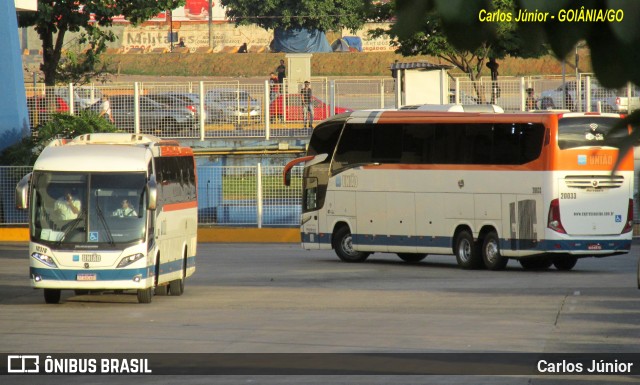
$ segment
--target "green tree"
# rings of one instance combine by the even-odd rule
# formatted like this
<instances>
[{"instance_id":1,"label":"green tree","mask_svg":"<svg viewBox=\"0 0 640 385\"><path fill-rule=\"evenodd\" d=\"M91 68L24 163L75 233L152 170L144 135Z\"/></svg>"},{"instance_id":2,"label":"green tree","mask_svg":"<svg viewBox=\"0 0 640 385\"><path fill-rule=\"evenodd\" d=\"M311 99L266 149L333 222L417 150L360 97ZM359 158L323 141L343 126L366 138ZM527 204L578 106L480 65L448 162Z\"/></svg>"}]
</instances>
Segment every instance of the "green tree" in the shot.
<instances>
[{"instance_id":1,"label":"green tree","mask_svg":"<svg viewBox=\"0 0 640 385\"><path fill-rule=\"evenodd\" d=\"M517 57L537 57L547 53L548 49L544 45L532 46L527 46L517 33L514 23L503 22L493 23L487 31L482 30L478 32L467 28L463 31L467 39L475 40L475 44L454 45L451 41L450 33L458 33L458 25L449 23L435 7L427 7L428 2L412 2L412 13L407 9L409 1L398 0L380 4L374 9L373 19L379 21L391 20L397 13L397 20L389 30L378 29L373 34L379 36L386 34L390 36L392 45L396 47L396 51L406 56L419 55L429 55L437 57L454 66L468 75L471 80L477 80L483 71L489 58L501 59L507 55ZM514 12L514 0L491 0L491 9L498 9L502 12Z\"/></svg>"},{"instance_id":2,"label":"green tree","mask_svg":"<svg viewBox=\"0 0 640 385\"><path fill-rule=\"evenodd\" d=\"M548 15L545 19L532 22L513 23L513 32L526 48L533 51L546 44L558 58L562 59L572 52L577 44L583 41L590 47L592 68L602 86L613 88L623 87L628 81L640 85L640 13L640 0L513 0L514 17L521 11L533 11ZM407 39L423 31L422 20L434 12L440 16L447 41L460 50L474 51L482 47L484 42L499 38L499 23L482 21L479 16L481 11L495 11L494 2L487 0L397 0L395 6L398 39ZM613 144L626 151L640 141L640 110L636 110L625 119L620 126L623 131L629 123L633 126L631 137L619 138Z\"/></svg>"},{"instance_id":3,"label":"green tree","mask_svg":"<svg viewBox=\"0 0 640 385\"><path fill-rule=\"evenodd\" d=\"M263 28L273 30L280 28L285 30L302 28L315 29L322 31L339 30L343 28L357 29L365 23L367 14L371 0L265 0L261 1L251 0L221 0L222 5L227 7L227 16L239 25L254 24Z\"/></svg>"},{"instance_id":4,"label":"green tree","mask_svg":"<svg viewBox=\"0 0 640 385\"><path fill-rule=\"evenodd\" d=\"M79 115L75 116L62 113L54 113L49 121L38 127L36 135L23 138L20 142L6 148L0 153L0 165L33 165L43 149L54 139L65 138L69 139L79 135L97 132L117 132L116 127L104 118L93 112L87 111L82 111Z\"/></svg>"},{"instance_id":5,"label":"green tree","mask_svg":"<svg viewBox=\"0 0 640 385\"><path fill-rule=\"evenodd\" d=\"M55 85L65 40L66 32L81 32L77 43L87 47L82 63L77 69L90 70L99 62L98 55L106 49L107 42L113 42L116 38L112 31L104 28L111 26L115 16L122 15L133 24L137 24L147 20L162 11L172 9L184 4L186 0L55 0L38 0L38 12L22 12L18 14L18 23L20 27L29 27L34 26L42 41L43 61L41 68L43 72L45 84L49 86Z\"/></svg>"}]
</instances>

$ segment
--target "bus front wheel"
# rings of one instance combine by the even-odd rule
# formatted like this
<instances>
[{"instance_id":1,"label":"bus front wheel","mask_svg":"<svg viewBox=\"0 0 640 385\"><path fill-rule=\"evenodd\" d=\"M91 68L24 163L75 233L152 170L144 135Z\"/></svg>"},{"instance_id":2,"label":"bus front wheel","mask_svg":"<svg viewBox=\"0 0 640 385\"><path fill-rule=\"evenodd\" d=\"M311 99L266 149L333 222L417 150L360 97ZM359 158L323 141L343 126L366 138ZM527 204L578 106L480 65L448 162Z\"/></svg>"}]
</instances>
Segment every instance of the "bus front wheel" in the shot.
<instances>
[{"instance_id":1,"label":"bus front wheel","mask_svg":"<svg viewBox=\"0 0 640 385\"><path fill-rule=\"evenodd\" d=\"M137 290L137 298L139 303L143 303L147 304L152 302L153 294L154 290L150 286L149 288Z\"/></svg>"},{"instance_id":2,"label":"bus front wheel","mask_svg":"<svg viewBox=\"0 0 640 385\"><path fill-rule=\"evenodd\" d=\"M499 245L499 241L498 237L496 233L492 231L486 235L483 242L482 253L482 257L486 268L493 271L502 270L505 268L509 260L501 255Z\"/></svg>"},{"instance_id":3,"label":"bus front wheel","mask_svg":"<svg viewBox=\"0 0 640 385\"><path fill-rule=\"evenodd\" d=\"M44 289L44 298L46 303L49 304L56 304L60 302L61 294L61 290L59 289Z\"/></svg>"},{"instance_id":4,"label":"bus front wheel","mask_svg":"<svg viewBox=\"0 0 640 385\"><path fill-rule=\"evenodd\" d=\"M482 261L479 255L477 247L470 232L467 230L462 230L456 238L455 247L456 260L459 266L464 269L478 269L481 265Z\"/></svg>"},{"instance_id":5,"label":"bus front wheel","mask_svg":"<svg viewBox=\"0 0 640 385\"><path fill-rule=\"evenodd\" d=\"M336 253L342 261L351 263L362 262L366 260L371 253L362 252L354 250L352 244L352 235L348 227L344 226L339 228L334 234L333 239L333 245Z\"/></svg>"}]
</instances>

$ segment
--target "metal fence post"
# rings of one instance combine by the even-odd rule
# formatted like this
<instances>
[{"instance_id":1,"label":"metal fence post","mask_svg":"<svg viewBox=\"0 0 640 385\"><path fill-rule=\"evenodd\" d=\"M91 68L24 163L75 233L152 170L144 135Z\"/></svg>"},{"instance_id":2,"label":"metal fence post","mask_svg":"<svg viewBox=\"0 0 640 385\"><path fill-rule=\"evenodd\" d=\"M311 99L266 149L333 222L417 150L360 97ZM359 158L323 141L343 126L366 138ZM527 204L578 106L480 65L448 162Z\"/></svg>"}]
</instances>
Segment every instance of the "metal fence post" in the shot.
<instances>
[{"instance_id":1,"label":"metal fence post","mask_svg":"<svg viewBox=\"0 0 640 385\"><path fill-rule=\"evenodd\" d=\"M592 112L591 99L591 76L587 75L586 77L585 75L585 87L584 91L585 97L585 111L588 112ZM599 104L598 112L600 112L600 106Z\"/></svg>"},{"instance_id":2,"label":"metal fence post","mask_svg":"<svg viewBox=\"0 0 640 385\"><path fill-rule=\"evenodd\" d=\"M329 83L329 107L330 111L329 112L329 116L334 116L335 114L335 80L330 80Z\"/></svg>"},{"instance_id":3,"label":"metal fence post","mask_svg":"<svg viewBox=\"0 0 640 385\"><path fill-rule=\"evenodd\" d=\"M68 86L68 91L69 99L68 97L69 105L69 111L70 115L75 115L75 105L74 88L73 83L69 83Z\"/></svg>"},{"instance_id":4,"label":"metal fence post","mask_svg":"<svg viewBox=\"0 0 640 385\"><path fill-rule=\"evenodd\" d=\"M199 131L200 141L205 141L205 117L206 119L205 112L204 87L204 81L199 81L199 109L200 113L199 118Z\"/></svg>"},{"instance_id":5,"label":"metal fence post","mask_svg":"<svg viewBox=\"0 0 640 385\"><path fill-rule=\"evenodd\" d=\"M521 107L521 111L526 111L527 108L526 103L526 91L525 78L521 76L520 81L520 85Z\"/></svg>"},{"instance_id":6,"label":"metal fence post","mask_svg":"<svg viewBox=\"0 0 640 385\"><path fill-rule=\"evenodd\" d=\"M264 114L265 136L265 140L270 140L270 114L271 92L270 87L269 80L265 80L264 85L264 101L265 99L264 108Z\"/></svg>"},{"instance_id":7,"label":"metal fence post","mask_svg":"<svg viewBox=\"0 0 640 385\"><path fill-rule=\"evenodd\" d=\"M380 108L383 109L385 108L385 90L384 79L381 79L380 82Z\"/></svg>"},{"instance_id":8,"label":"metal fence post","mask_svg":"<svg viewBox=\"0 0 640 385\"><path fill-rule=\"evenodd\" d=\"M457 76L455 79L454 104L460 104L460 80Z\"/></svg>"},{"instance_id":9,"label":"metal fence post","mask_svg":"<svg viewBox=\"0 0 640 385\"><path fill-rule=\"evenodd\" d=\"M139 100L140 90L139 88L140 86L138 82L134 82L134 130L135 134L140 134L140 109Z\"/></svg>"},{"instance_id":10,"label":"metal fence post","mask_svg":"<svg viewBox=\"0 0 640 385\"><path fill-rule=\"evenodd\" d=\"M262 228L263 218L263 202L262 173L262 169L260 161L257 165L257 179L256 183L257 187L257 224L258 228Z\"/></svg>"}]
</instances>

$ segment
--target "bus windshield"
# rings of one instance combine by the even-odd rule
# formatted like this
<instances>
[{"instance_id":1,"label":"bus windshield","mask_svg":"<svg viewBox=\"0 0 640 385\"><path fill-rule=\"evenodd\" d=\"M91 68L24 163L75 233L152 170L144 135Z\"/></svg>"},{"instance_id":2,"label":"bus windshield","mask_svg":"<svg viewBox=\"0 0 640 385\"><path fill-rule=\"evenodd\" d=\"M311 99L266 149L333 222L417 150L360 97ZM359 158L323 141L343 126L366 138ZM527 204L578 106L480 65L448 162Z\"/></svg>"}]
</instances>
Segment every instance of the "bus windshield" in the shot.
<instances>
[{"instance_id":1,"label":"bus windshield","mask_svg":"<svg viewBox=\"0 0 640 385\"><path fill-rule=\"evenodd\" d=\"M581 147L602 146L606 146L606 140L610 140L613 133L611 129L620 122L620 118L616 117L604 117L595 115L593 116L573 117L560 119L558 125L558 145L561 150Z\"/></svg>"},{"instance_id":2,"label":"bus windshield","mask_svg":"<svg viewBox=\"0 0 640 385\"><path fill-rule=\"evenodd\" d=\"M69 247L85 244L100 245L108 244L112 246L140 241L145 238L146 210L146 199L145 195L146 175L142 173L71 173L34 171L32 198L33 211L31 237L33 241Z\"/></svg>"}]
</instances>

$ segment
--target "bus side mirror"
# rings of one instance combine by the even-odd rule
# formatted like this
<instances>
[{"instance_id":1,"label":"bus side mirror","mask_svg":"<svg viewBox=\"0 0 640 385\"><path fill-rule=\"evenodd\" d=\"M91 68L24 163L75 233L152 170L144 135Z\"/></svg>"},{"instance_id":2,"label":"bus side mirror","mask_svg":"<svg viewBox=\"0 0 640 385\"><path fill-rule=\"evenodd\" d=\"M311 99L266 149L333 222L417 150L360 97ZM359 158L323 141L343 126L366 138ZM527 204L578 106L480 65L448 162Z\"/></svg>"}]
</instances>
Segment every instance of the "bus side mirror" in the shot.
<instances>
[{"instance_id":1,"label":"bus side mirror","mask_svg":"<svg viewBox=\"0 0 640 385\"><path fill-rule=\"evenodd\" d=\"M328 156L328 154L324 153L313 156L308 156L297 158L291 161L286 164L283 170L283 184L286 186L290 186L291 178L291 171L294 166L298 164L303 162L307 162L307 166L317 164L323 162Z\"/></svg>"},{"instance_id":2,"label":"bus side mirror","mask_svg":"<svg viewBox=\"0 0 640 385\"><path fill-rule=\"evenodd\" d=\"M16 191L15 200L17 209L28 209L28 196L30 181L32 174L33 173L29 173L22 178L16 187Z\"/></svg>"},{"instance_id":3,"label":"bus side mirror","mask_svg":"<svg viewBox=\"0 0 640 385\"><path fill-rule=\"evenodd\" d=\"M146 185L146 192L148 197L147 204L147 210L155 210L157 206L157 185L155 175L151 175Z\"/></svg>"}]
</instances>

